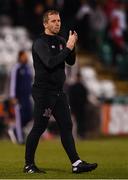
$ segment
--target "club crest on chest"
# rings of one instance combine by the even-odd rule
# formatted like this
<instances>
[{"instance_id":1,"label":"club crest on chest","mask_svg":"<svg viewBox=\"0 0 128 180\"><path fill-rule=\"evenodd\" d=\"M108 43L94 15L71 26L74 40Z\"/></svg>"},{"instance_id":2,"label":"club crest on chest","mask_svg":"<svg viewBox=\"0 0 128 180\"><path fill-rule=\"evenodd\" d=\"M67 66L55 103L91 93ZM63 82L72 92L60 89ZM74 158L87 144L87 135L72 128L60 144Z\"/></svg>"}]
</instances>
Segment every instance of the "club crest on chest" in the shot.
<instances>
[{"instance_id":1,"label":"club crest on chest","mask_svg":"<svg viewBox=\"0 0 128 180\"><path fill-rule=\"evenodd\" d=\"M49 108L46 108L43 114L44 117L48 117L49 118L51 116L52 112L53 111Z\"/></svg>"}]
</instances>

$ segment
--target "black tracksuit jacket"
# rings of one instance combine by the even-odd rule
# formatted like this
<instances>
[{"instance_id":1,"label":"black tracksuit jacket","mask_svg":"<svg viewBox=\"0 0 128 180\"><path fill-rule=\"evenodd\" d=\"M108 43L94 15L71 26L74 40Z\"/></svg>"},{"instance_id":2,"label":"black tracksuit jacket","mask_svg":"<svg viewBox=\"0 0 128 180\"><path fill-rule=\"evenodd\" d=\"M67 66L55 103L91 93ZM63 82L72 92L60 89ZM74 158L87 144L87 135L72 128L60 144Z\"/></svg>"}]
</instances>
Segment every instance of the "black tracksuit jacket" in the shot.
<instances>
[{"instance_id":1,"label":"black tracksuit jacket","mask_svg":"<svg viewBox=\"0 0 128 180\"><path fill-rule=\"evenodd\" d=\"M36 91L37 88L41 90L48 91L54 91L62 90L65 79L65 62L69 65L73 65L75 62L75 53L74 49L72 52L69 48L66 47L66 43L64 39L61 37L57 35L51 36L53 35L49 35L43 34L41 36L34 41L32 48L33 61L34 65L35 73L35 77L33 87Z\"/></svg>"}]
</instances>

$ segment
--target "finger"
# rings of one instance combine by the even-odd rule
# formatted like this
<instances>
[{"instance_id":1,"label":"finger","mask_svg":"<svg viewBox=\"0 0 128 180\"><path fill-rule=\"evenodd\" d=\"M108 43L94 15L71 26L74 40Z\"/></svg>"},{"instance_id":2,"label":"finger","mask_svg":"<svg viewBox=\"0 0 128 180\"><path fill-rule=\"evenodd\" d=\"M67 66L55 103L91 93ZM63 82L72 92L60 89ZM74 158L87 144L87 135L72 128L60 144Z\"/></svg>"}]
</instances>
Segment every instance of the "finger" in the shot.
<instances>
[{"instance_id":1,"label":"finger","mask_svg":"<svg viewBox=\"0 0 128 180\"><path fill-rule=\"evenodd\" d=\"M78 40L78 36L76 32L77 31L74 31L74 35L76 39L76 42Z\"/></svg>"},{"instance_id":2,"label":"finger","mask_svg":"<svg viewBox=\"0 0 128 180\"><path fill-rule=\"evenodd\" d=\"M72 31L70 29L69 33L69 36L72 35Z\"/></svg>"},{"instance_id":3,"label":"finger","mask_svg":"<svg viewBox=\"0 0 128 180\"><path fill-rule=\"evenodd\" d=\"M74 31L74 35L77 36L78 36L76 32L77 31Z\"/></svg>"}]
</instances>

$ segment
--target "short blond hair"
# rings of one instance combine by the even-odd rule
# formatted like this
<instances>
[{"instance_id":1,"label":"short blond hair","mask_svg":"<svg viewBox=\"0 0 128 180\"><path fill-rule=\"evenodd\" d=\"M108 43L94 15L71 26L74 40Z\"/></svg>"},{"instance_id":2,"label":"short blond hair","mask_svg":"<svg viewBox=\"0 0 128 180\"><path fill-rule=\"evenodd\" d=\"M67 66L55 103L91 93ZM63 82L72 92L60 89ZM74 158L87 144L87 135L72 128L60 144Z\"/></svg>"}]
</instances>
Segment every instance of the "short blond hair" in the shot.
<instances>
[{"instance_id":1,"label":"short blond hair","mask_svg":"<svg viewBox=\"0 0 128 180\"><path fill-rule=\"evenodd\" d=\"M45 12L43 16L43 23L49 22L48 21L48 19L49 15L53 15L54 14L58 15L60 13L56 10L49 10Z\"/></svg>"}]
</instances>

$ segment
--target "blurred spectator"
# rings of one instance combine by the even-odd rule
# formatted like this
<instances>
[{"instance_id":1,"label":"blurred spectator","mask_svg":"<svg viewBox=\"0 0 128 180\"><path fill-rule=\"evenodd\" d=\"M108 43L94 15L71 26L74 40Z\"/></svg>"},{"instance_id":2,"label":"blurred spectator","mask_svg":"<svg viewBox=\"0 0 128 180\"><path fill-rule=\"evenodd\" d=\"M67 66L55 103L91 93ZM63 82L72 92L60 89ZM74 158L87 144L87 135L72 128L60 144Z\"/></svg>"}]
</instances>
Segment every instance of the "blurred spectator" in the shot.
<instances>
[{"instance_id":1,"label":"blurred spectator","mask_svg":"<svg viewBox=\"0 0 128 180\"><path fill-rule=\"evenodd\" d=\"M126 22L126 11L125 4L123 3L118 3L115 9L114 8L111 14L111 19L115 18L116 16L118 18L119 22L119 28L124 32L125 31L127 27Z\"/></svg>"},{"instance_id":2,"label":"blurred spectator","mask_svg":"<svg viewBox=\"0 0 128 180\"><path fill-rule=\"evenodd\" d=\"M19 54L18 61L14 66L11 73L10 88L10 95L11 101L14 105L15 114L16 124L16 135L18 143L22 144L23 143L24 143L25 138L24 140L23 126L24 128L31 119L32 121L32 106L30 96L31 98L31 90L32 76L31 69L28 64L28 60L27 53L23 50L24 51L20 51Z\"/></svg>"},{"instance_id":3,"label":"blurred spectator","mask_svg":"<svg viewBox=\"0 0 128 180\"><path fill-rule=\"evenodd\" d=\"M0 18L0 26L11 26L13 23L11 17L6 15L1 15Z\"/></svg>"},{"instance_id":4,"label":"blurred spectator","mask_svg":"<svg viewBox=\"0 0 128 180\"><path fill-rule=\"evenodd\" d=\"M127 25L126 22L126 16L124 3L120 3L112 12L111 14L110 25L109 33L112 47L113 51L113 64L116 65L117 63L117 58L118 54L122 54L123 55L128 52L128 48L127 44L125 40L124 33L126 30Z\"/></svg>"},{"instance_id":5,"label":"blurred spectator","mask_svg":"<svg viewBox=\"0 0 128 180\"><path fill-rule=\"evenodd\" d=\"M88 100L87 99L87 95L88 93L86 89L82 83L81 78L81 76L79 72L76 76L76 80L74 84L70 86L69 87L68 93L69 95L69 100L71 108L72 113L75 117L75 118L77 125L77 133L78 137L83 138L85 137L86 129L87 118L86 115L86 105Z\"/></svg>"},{"instance_id":6,"label":"blurred spectator","mask_svg":"<svg viewBox=\"0 0 128 180\"><path fill-rule=\"evenodd\" d=\"M61 11L63 9L64 5L64 0L56 0L56 5L58 10Z\"/></svg>"},{"instance_id":7,"label":"blurred spectator","mask_svg":"<svg viewBox=\"0 0 128 180\"><path fill-rule=\"evenodd\" d=\"M80 6L76 14L76 29L77 29L76 31L78 32L79 38L78 40L80 47L85 49L86 48L87 50L91 50L91 36L90 38L91 34L90 20L90 16L92 12L92 10L90 6L87 1L88 0L80 0Z\"/></svg>"},{"instance_id":8,"label":"blurred spectator","mask_svg":"<svg viewBox=\"0 0 128 180\"><path fill-rule=\"evenodd\" d=\"M45 0L45 11L49 10L54 9L56 8L55 1L56 0Z\"/></svg>"},{"instance_id":9,"label":"blurred spectator","mask_svg":"<svg viewBox=\"0 0 128 180\"><path fill-rule=\"evenodd\" d=\"M113 11L116 7L117 5L117 0L105 0L104 6L104 10L106 14L108 19L110 18Z\"/></svg>"},{"instance_id":10,"label":"blurred spectator","mask_svg":"<svg viewBox=\"0 0 128 180\"><path fill-rule=\"evenodd\" d=\"M3 137L4 132L6 127L4 121L4 117L5 115L3 102L1 101L1 97L0 100L0 139L2 135Z\"/></svg>"},{"instance_id":11,"label":"blurred spectator","mask_svg":"<svg viewBox=\"0 0 128 180\"><path fill-rule=\"evenodd\" d=\"M32 3L31 6L28 12L27 13L28 17L27 18L27 22L26 26L30 31L33 35L34 36L36 36L42 33L43 26L42 19L43 14L45 10L44 4L41 2L36 1L38 2L34 3L34 6ZM25 5L28 7L29 9L29 3Z\"/></svg>"},{"instance_id":12,"label":"blurred spectator","mask_svg":"<svg viewBox=\"0 0 128 180\"><path fill-rule=\"evenodd\" d=\"M61 1L62 5L61 3L60 13L62 21L62 25L61 32L63 35L65 39L66 37L67 39L68 35L69 30L76 30L75 23L76 25L76 18L75 18L77 11L79 7L79 0L64 0L64 3L62 2ZM58 7L59 9L59 5L57 2Z\"/></svg>"},{"instance_id":13,"label":"blurred spectator","mask_svg":"<svg viewBox=\"0 0 128 180\"><path fill-rule=\"evenodd\" d=\"M7 76L7 70L5 65L0 65L0 95L3 94L4 94L6 86Z\"/></svg>"},{"instance_id":14,"label":"blurred spectator","mask_svg":"<svg viewBox=\"0 0 128 180\"><path fill-rule=\"evenodd\" d=\"M11 11L11 15L13 19L14 23L14 25L25 26L26 22L27 15L26 12L24 0L15 0L11 1L11 8L12 6Z\"/></svg>"},{"instance_id":15,"label":"blurred spectator","mask_svg":"<svg viewBox=\"0 0 128 180\"><path fill-rule=\"evenodd\" d=\"M7 132L12 142L15 143L17 142L14 130L15 128L15 115L14 111L13 104L10 100L9 98L7 99L5 99L3 103L4 111L4 122L3 120L5 127L6 125L6 128L4 132L5 136L6 135L6 131Z\"/></svg>"},{"instance_id":16,"label":"blurred spectator","mask_svg":"<svg viewBox=\"0 0 128 180\"><path fill-rule=\"evenodd\" d=\"M107 25L107 19L106 15L103 10L103 8L101 4L97 4L92 12L90 21L91 23L91 27L93 32L92 35L94 39L94 46L96 49L94 50L98 50L102 45L105 38L106 29Z\"/></svg>"}]
</instances>

